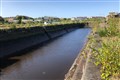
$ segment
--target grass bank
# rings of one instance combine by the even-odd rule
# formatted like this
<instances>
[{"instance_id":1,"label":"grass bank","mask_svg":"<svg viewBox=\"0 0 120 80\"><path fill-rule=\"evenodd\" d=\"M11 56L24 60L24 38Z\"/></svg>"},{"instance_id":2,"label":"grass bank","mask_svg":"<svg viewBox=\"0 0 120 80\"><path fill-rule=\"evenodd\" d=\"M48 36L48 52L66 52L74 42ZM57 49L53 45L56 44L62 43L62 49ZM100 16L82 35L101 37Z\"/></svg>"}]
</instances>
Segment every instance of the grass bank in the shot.
<instances>
[{"instance_id":1,"label":"grass bank","mask_svg":"<svg viewBox=\"0 0 120 80\"><path fill-rule=\"evenodd\" d=\"M95 35L91 38L91 41L94 42L94 45L91 47L93 56L95 60L94 64L97 66L100 66L101 78L103 80L120 80L120 18L110 18L107 22L102 28L100 25L100 23L95 24L98 25L93 27L93 31ZM96 39L96 35L98 36Z\"/></svg>"},{"instance_id":2,"label":"grass bank","mask_svg":"<svg viewBox=\"0 0 120 80\"><path fill-rule=\"evenodd\" d=\"M120 80L120 18L111 18L107 21L103 20L90 20L86 22L89 22L89 28L90 26L92 30L91 33L88 38L88 41L84 48L80 53L74 62L68 73L66 75L65 80Z\"/></svg>"}]
</instances>

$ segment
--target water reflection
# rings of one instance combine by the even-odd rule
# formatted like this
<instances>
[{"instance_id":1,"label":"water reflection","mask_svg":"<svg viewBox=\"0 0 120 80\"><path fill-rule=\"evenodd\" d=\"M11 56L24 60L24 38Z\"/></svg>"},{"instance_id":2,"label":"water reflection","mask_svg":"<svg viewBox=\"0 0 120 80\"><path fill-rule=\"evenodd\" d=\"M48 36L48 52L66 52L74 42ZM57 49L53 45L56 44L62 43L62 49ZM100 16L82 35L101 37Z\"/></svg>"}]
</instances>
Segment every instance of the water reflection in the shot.
<instances>
[{"instance_id":1,"label":"water reflection","mask_svg":"<svg viewBox=\"0 0 120 80\"><path fill-rule=\"evenodd\" d=\"M53 41L48 44L46 44L38 49L34 50L36 51L29 52L29 54L25 54L27 55L16 57L20 59L21 60L12 65L2 70L3 74L1 77L2 80L63 80L65 75L71 66L78 54L80 50L83 46L86 40L86 38L90 31L91 30L87 28L85 29L79 29L63 36L58 38L57 39Z\"/></svg>"}]
</instances>

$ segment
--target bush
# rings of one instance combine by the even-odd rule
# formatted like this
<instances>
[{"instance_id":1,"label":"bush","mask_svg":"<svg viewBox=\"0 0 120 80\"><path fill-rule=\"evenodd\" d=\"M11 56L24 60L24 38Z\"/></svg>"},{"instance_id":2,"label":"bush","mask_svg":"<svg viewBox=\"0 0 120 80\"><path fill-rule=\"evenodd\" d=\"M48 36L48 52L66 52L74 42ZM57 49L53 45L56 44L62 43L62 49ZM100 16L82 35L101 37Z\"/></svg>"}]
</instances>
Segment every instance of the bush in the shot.
<instances>
[{"instance_id":1,"label":"bush","mask_svg":"<svg viewBox=\"0 0 120 80\"><path fill-rule=\"evenodd\" d=\"M16 28L15 24L11 24L10 27L12 29L16 29Z\"/></svg>"},{"instance_id":2,"label":"bush","mask_svg":"<svg viewBox=\"0 0 120 80\"><path fill-rule=\"evenodd\" d=\"M120 77L120 25L118 25L119 19L115 18L111 18L113 19L109 19L108 22L108 26L103 28L98 28L98 30L97 31L100 36L104 38L101 38L101 47L100 47L96 49L94 47L93 52L96 60L95 64L97 65L101 65L101 76L102 80L110 80L112 76L113 77L115 78L118 77L116 78Z\"/></svg>"},{"instance_id":3,"label":"bush","mask_svg":"<svg viewBox=\"0 0 120 80\"><path fill-rule=\"evenodd\" d=\"M120 25L118 25L119 21L119 19L113 18L111 19L109 19L108 22L108 26L103 28L99 28L98 31L99 35L102 37L108 37L119 36L120 34Z\"/></svg>"},{"instance_id":4,"label":"bush","mask_svg":"<svg viewBox=\"0 0 120 80\"><path fill-rule=\"evenodd\" d=\"M95 64L98 65L100 64L101 66L101 74L102 72L101 77L103 80L106 79L104 80L109 80L110 75L111 76L115 76L114 77L120 76L120 39L116 38L113 39L113 38L110 39L109 37L109 39L103 42L102 43L102 47L100 48L97 49L99 50L95 50L94 49L95 53L99 53L95 56L96 61Z\"/></svg>"}]
</instances>

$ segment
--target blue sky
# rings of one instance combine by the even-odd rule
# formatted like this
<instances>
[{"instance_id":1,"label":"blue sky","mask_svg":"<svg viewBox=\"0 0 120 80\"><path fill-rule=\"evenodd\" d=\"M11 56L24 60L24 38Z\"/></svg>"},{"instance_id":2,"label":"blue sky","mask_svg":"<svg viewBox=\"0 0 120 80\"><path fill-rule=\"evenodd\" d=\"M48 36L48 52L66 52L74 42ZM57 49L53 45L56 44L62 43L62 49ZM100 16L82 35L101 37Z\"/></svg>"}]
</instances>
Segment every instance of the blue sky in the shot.
<instances>
[{"instance_id":1,"label":"blue sky","mask_svg":"<svg viewBox=\"0 0 120 80\"><path fill-rule=\"evenodd\" d=\"M0 6L1 11L1 15L4 17L20 15L24 15L34 17L50 16L59 17L64 17L68 18L70 17L85 16L89 16L87 17L94 16L106 16L109 12L113 11L118 12L120 12L120 0L105 0L107 1L103 0L2 0L2 4Z\"/></svg>"}]
</instances>

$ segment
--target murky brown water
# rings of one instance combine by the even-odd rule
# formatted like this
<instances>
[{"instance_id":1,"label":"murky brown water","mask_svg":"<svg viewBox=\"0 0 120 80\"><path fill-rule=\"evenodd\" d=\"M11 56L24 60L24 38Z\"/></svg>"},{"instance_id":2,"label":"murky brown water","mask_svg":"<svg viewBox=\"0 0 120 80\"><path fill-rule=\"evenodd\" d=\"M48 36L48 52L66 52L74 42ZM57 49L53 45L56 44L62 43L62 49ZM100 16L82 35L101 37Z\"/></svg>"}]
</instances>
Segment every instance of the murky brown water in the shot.
<instances>
[{"instance_id":1,"label":"murky brown water","mask_svg":"<svg viewBox=\"0 0 120 80\"><path fill-rule=\"evenodd\" d=\"M13 57L21 60L12 65L8 67L3 70L2 71L1 80L63 80L65 75L68 71L78 54L80 50L83 46L86 41L87 37L87 36L90 32L90 29L86 28L88 29L79 29L75 31L74 31L56 39L49 43L27 54L23 56L15 57Z\"/></svg>"}]
</instances>

